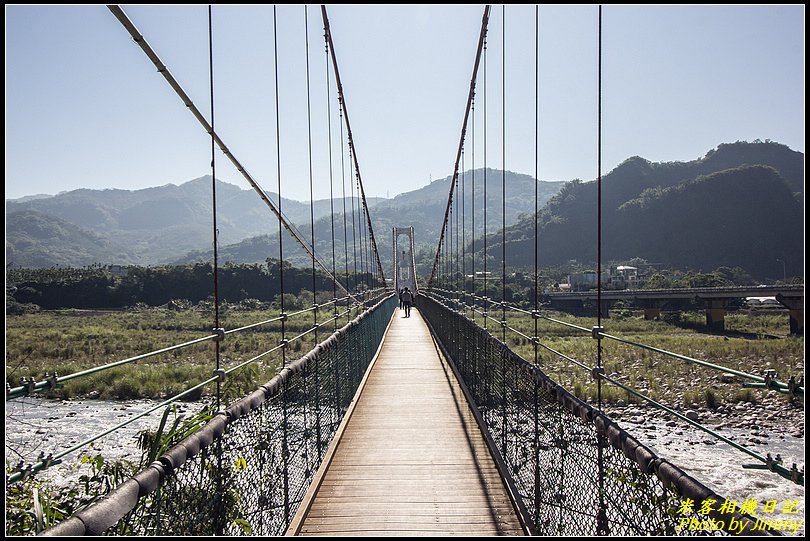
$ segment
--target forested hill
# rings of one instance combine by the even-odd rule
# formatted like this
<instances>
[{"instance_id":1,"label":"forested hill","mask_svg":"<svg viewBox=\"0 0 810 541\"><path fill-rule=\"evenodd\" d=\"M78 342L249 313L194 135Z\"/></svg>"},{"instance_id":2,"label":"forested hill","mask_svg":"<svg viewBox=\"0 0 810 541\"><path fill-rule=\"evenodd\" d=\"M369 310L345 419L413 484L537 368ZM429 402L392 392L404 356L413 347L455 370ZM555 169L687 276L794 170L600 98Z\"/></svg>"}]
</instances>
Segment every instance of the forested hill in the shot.
<instances>
[{"instance_id":1,"label":"forested hill","mask_svg":"<svg viewBox=\"0 0 810 541\"><path fill-rule=\"evenodd\" d=\"M7 259L16 267L82 266L94 263L147 265L211 260L211 177L207 176L178 185L171 184L140 190L75 190L52 196L7 200ZM219 239L223 261L258 263L278 254L276 217L252 190L217 181ZM415 225L417 242L434 252L442 223L451 179L447 177L389 199L368 197L379 249L388 263L391 244L391 226ZM357 226L358 198L315 200L314 210L317 252L331 256L332 238L331 208L336 211L336 254L343 262L343 209L349 217L354 212ZM507 224L514 224L520 215L533 210L535 184L539 189L541 205L555 194L565 182L537 182L529 175L506 172L507 194ZM482 231L482 197L485 176L488 189L488 226L492 231L502 223L500 195L503 171L479 169L465 172L465 182L468 211L472 213L472 192L476 194L476 218ZM310 203L283 199L283 212L309 239ZM294 262L307 265L305 254L293 244L287 244L287 253ZM348 239L351 245L351 223L349 219ZM272 200L276 201L276 194L268 193Z\"/></svg>"},{"instance_id":2,"label":"forested hill","mask_svg":"<svg viewBox=\"0 0 810 541\"><path fill-rule=\"evenodd\" d=\"M638 157L631 158L603 177L603 261L620 261L638 257L663 265L684 269L710 270L722 265L740 267L761 278L781 278L781 260L786 261L786 274L803 274L803 221L804 155L782 145L767 142L723 144L701 159L690 162L653 163ZM568 184L541 210L539 246L541 264L554 265L573 260L588 263L596 261L596 182L573 181ZM533 263L534 219L528 216L507 230L507 263L526 267ZM500 234L492 236L490 256L500 259L501 247Z\"/></svg>"},{"instance_id":3,"label":"forested hill","mask_svg":"<svg viewBox=\"0 0 810 541\"><path fill-rule=\"evenodd\" d=\"M442 227L450 186L451 176L435 181L419 189L400 194L392 198L378 201L370 208L377 246L385 269L391 267L392 227L413 226L417 254L433 257ZM566 184L560 181L536 181L533 176L487 168L466 171L463 178L465 217L469 225L475 219L476 231L483 232L483 198L485 182L487 187L487 226L490 232L501 227L503 218L501 201L503 179L507 185L506 210L506 225L514 224L524 215L534 212L534 196L536 187L541 207ZM222 260L246 263L262 262L268 257L278 257L278 233L244 239L238 243L222 246L219 253ZM326 215L315 223L315 249L324 262L331 261L332 247L332 225L330 217ZM334 247L338 268L345 262L345 253L342 206L336 206ZM284 233L285 258L299 265L308 265L309 258L291 237ZM172 261L181 264L212 260L211 250L190 252ZM353 258L352 210L347 207L347 233L349 260ZM310 239L310 227L306 224L300 228L305 238ZM360 235L357 215L355 213L355 235ZM462 189L462 179L459 178L459 193Z\"/></svg>"},{"instance_id":4,"label":"forested hill","mask_svg":"<svg viewBox=\"0 0 810 541\"><path fill-rule=\"evenodd\" d=\"M738 266L761 278L781 278L781 261L786 261L786 274L803 275L803 225L804 155L785 146L768 141L722 144L699 159L685 162L654 163L640 157L631 157L603 177L604 261L625 261L636 257L680 269L711 270L719 265ZM176 186L172 184L143 190L77 190L59 195L6 201L6 263L21 267L82 266L92 264L152 264L185 263L211 260L210 176ZM534 191L540 189L540 264L555 265L574 260L591 266L596 258L596 182L538 182L528 174L479 169L465 172L463 179L467 241L472 237L469 227L474 215L477 236L483 231L483 188L486 180L490 256L499 260L502 199L501 183L505 175L508 264L522 266L533 264ZM390 266L391 226L415 226L418 267L429 273L443 219L451 178L447 177L390 199L369 200L378 247L386 269ZM218 182L218 224L221 261L257 263L278 255L277 221L252 190ZM335 200L335 242L332 241L331 201L315 201L315 243L320 259L330 262L334 245L338 268L343 264L347 249L351 260L353 247L351 221L347 230L348 247L343 244L343 199ZM284 213L309 237L309 203L284 200ZM293 241L285 242L285 259L306 266L308 260ZM345 200L347 214L352 215L352 198ZM355 215L355 225L363 220Z\"/></svg>"},{"instance_id":5,"label":"forested hill","mask_svg":"<svg viewBox=\"0 0 810 541\"><path fill-rule=\"evenodd\" d=\"M80 266L91 264L154 264L178 258L187 252L211 247L211 176L205 176L177 185L172 184L137 190L107 189L78 189L51 196L30 197L6 201L6 228L7 260L14 265L27 267ZM217 180L218 227L220 243L229 244L274 230L275 217L253 190ZM310 219L310 204L284 198L282 202L285 215L296 225L308 224ZM332 201L321 199L315 201L314 214L316 219L331 213ZM267 192L270 199L277 201L277 194ZM344 202L338 198L334 204L340 208ZM370 198L371 205L381 199Z\"/></svg>"}]
</instances>

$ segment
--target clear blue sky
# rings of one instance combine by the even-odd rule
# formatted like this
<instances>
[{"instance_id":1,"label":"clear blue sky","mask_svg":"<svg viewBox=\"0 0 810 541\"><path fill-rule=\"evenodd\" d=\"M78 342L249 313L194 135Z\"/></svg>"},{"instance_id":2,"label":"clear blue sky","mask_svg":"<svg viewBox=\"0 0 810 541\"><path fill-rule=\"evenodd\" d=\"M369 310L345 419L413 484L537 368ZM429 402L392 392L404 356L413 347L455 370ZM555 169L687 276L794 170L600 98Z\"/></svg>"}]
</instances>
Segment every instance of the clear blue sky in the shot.
<instances>
[{"instance_id":1,"label":"clear blue sky","mask_svg":"<svg viewBox=\"0 0 810 541\"><path fill-rule=\"evenodd\" d=\"M82 188L139 188L184 182L210 173L210 145L207 135L105 6L6 6L6 198ZM805 138L804 6L615 6L603 7L603 173L635 154L655 161L696 160L719 143L769 138L804 153ZM387 196L418 188L452 173L483 6L332 6L328 8L363 178L368 195ZM592 179L596 177L597 13L596 6L544 6L540 8L540 180ZM277 187L272 48L273 44L272 7L214 6L216 131L268 192ZM301 200L309 199L308 178L304 6L278 6L280 74L282 181L284 195ZM205 115L209 111L207 7L123 6L126 12ZM506 169L534 174L534 6L509 6L506 10ZM319 6L308 6L316 198L328 197L328 164L325 59ZM487 166L502 168L502 7L494 5L489 31L487 105ZM476 167L482 166L483 89L479 85L476 125ZM239 173L218 153L218 177L247 188ZM332 97L335 182L340 179L335 92Z\"/></svg>"}]
</instances>

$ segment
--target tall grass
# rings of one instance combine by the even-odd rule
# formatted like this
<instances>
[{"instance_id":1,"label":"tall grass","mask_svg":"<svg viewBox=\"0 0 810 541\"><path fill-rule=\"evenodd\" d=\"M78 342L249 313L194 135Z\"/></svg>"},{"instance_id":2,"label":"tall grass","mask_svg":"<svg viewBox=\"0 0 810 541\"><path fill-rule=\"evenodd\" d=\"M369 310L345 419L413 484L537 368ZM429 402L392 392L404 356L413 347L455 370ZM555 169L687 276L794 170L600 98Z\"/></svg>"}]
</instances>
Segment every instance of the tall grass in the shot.
<instances>
[{"instance_id":1,"label":"tall grass","mask_svg":"<svg viewBox=\"0 0 810 541\"><path fill-rule=\"evenodd\" d=\"M40 380L55 372L62 376L138 355L212 334L212 314L193 309L179 310L154 308L120 312L65 310L6 316L6 382L14 388L21 378ZM58 397L93 396L101 398L163 398L174 395L210 377L216 365L215 347L212 340L66 382L63 388L50 393ZM223 368L228 368L276 347L281 339L281 322L273 322L227 336L220 344L220 361ZM234 372L230 377L239 380L239 388L249 390L273 377L281 366L281 351L258 359L246 372L252 381L245 383L245 377ZM279 314L255 310L245 311L229 310L222 314L220 324L227 330L270 319ZM313 327L313 314L309 312L290 317L284 324L287 340ZM288 361L299 357L314 347L316 335L311 333L289 345L286 355ZM333 324L329 323L318 331L317 340L322 340L332 332ZM332 315L331 309L319 310L318 322ZM344 315L338 326L348 321Z\"/></svg>"},{"instance_id":2,"label":"tall grass","mask_svg":"<svg viewBox=\"0 0 810 541\"><path fill-rule=\"evenodd\" d=\"M753 312L732 314L727 317L725 333L704 333L701 325L675 325L662 321L647 321L640 315L603 319L602 324L607 333L637 342L759 376L769 369L777 371L780 380L785 381L791 376L801 377L804 371L804 346L801 338L788 336L788 316ZM602 360L606 374L654 399L680 408L695 405L715 408L725 403L753 401L771 391L742 389L742 379L654 352L604 338L602 342ZM537 322L540 342L590 367L596 366L597 342L586 332L542 319ZM589 372L539 346L537 362L547 374L585 400L596 400L597 386ZM534 347L530 341L513 332L507 332L506 339L511 348L529 361L534 361ZM512 312L507 314L508 326L530 336L534 335L534 322L529 315ZM602 400L608 402L624 401L635 402L626 392L608 383L602 383ZM576 317L556 312L543 312L549 317L588 328L596 324L595 318ZM695 313L683 316L680 321L696 321L704 315ZM491 320L488 326L495 336L501 337L501 329Z\"/></svg>"}]
</instances>

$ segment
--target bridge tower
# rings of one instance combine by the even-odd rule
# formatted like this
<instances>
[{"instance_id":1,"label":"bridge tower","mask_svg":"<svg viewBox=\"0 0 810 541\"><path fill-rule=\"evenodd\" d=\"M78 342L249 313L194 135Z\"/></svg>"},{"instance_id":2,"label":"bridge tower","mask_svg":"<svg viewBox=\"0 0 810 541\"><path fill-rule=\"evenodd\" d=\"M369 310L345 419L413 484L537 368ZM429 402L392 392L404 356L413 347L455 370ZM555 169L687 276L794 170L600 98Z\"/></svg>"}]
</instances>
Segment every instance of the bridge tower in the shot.
<instances>
[{"instance_id":1,"label":"bridge tower","mask_svg":"<svg viewBox=\"0 0 810 541\"><path fill-rule=\"evenodd\" d=\"M414 255L414 230L412 226L406 227L394 227L393 228L393 276L395 289L399 292L402 288L407 287L415 294L417 291L417 282L415 270ZM398 237L405 235L408 237L407 242L400 245Z\"/></svg>"}]
</instances>

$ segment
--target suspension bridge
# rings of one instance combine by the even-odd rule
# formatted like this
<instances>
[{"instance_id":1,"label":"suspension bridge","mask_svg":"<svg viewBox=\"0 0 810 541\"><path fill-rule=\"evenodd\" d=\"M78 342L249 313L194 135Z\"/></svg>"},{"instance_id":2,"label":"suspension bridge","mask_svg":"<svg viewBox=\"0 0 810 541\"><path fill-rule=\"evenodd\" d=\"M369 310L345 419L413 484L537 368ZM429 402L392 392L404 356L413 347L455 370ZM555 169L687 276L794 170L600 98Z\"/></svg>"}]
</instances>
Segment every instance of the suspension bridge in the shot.
<instances>
[{"instance_id":1,"label":"suspension bridge","mask_svg":"<svg viewBox=\"0 0 810 541\"><path fill-rule=\"evenodd\" d=\"M97 501L44 531L45 535L327 535L637 535L691 533L682 521L711 519L721 533L741 527L754 534L756 517L720 503L728 500L646 446L602 411L601 386L613 385L728 444L787 481L804 484L804 471L749 449L604 373L601 341L616 340L742 379L755 388L803 397L803 382L747 373L607 334L599 309L595 326L588 328L550 317L540 304L536 221L539 209L535 196L534 300L531 309L506 302L506 243L502 238L501 300L470 290L464 277L475 270L477 256L467 253L469 232L464 204L466 148L474 149L474 113L478 93L486 110L487 33L492 15L490 5L484 9L446 210L430 276L423 285L417 281L412 226L392 228L392 280L386 280L366 199L326 7L321 7L328 73L333 74L343 133L345 128L352 190L356 187L360 206L348 226L344 207L345 270L337 269L335 213L332 209L332 254L316 254L313 228L310 239L283 215L280 165L277 202L270 197L215 131L213 104L213 60L210 61L212 106L208 117L197 107L120 6L108 7L211 138L212 176L216 180L216 147L230 160L278 220L280 261L284 262L284 233L310 256L313 280L313 306L295 313L285 312L283 277L279 316L239 328L224 329L219 318L216 235L216 182L212 186L215 309L212 332L200 338L74 374L25 381L5 394L8 401L52 389L67 381L204 342L212 343L213 376L143 413L157 410L204 386L216 386L214 413L207 420L142 470ZM270 350L227 368L220 363L220 344L231 335L271 323L281 323L281 341ZM273 379L231 404L222 403L220 386L232 373L270 354L280 355L283 368ZM543 372L541 353L559 356L585 370L600 392L595 405L581 400ZM594 339L596 359L574 359L546 345L537 329L540 320L569 327ZM114 428L33 464L20 464L6 483L20 483L119 427ZM333 300L319 304L315 299L316 268L333 279ZM395 292L406 287L417 293L413 318L402 317ZM534 355L527 360L509 347L507 332L529 342ZM312 333L317 347L294 359L289 345ZM312 315L312 323L302 334L288 334L285 323L300 315ZM508 316L515 313L530 319L534 331L518 330ZM682 500L718 503L707 510L679 507ZM613 299L596 291L596 306ZM485 217L482 253L488 254ZM353 250L354 272L349 271L349 244ZM489 276L486 256L481 259L484 278ZM601 222L597 266L601 268ZM598 209L601 217L601 161ZM209 40L213 28L209 7ZM500 22L506 26L505 7Z\"/></svg>"}]
</instances>

